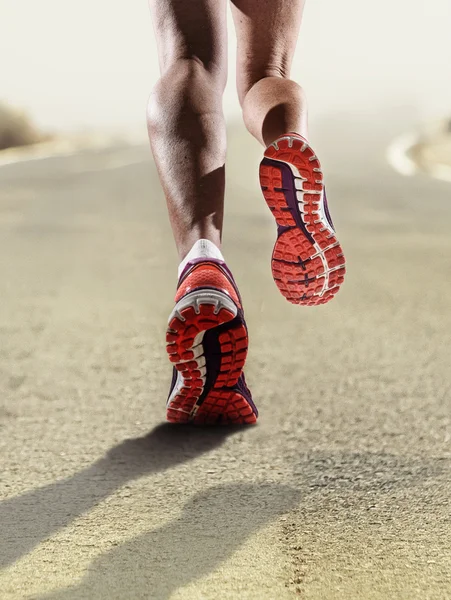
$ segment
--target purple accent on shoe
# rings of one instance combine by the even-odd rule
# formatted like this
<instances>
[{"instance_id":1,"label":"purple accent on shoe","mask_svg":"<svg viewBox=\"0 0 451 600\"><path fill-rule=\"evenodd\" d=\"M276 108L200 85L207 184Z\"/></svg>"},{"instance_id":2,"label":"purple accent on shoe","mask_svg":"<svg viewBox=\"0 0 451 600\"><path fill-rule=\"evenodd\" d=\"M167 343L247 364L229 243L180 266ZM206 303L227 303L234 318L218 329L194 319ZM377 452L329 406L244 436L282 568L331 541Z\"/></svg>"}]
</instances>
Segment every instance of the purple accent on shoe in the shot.
<instances>
[{"instance_id":1,"label":"purple accent on shoe","mask_svg":"<svg viewBox=\"0 0 451 600\"><path fill-rule=\"evenodd\" d=\"M202 395L199 400L198 404L201 405L203 400L212 389L220 372L222 354L219 339L220 334L224 331L235 328L241 324L247 329L243 311L239 308L237 315L233 320L212 329L206 331L203 340L204 355L206 360L206 379L204 389Z\"/></svg>"},{"instance_id":2,"label":"purple accent on shoe","mask_svg":"<svg viewBox=\"0 0 451 600\"><path fill-rule=\"evenodd\" d=\"M291 169L284 162L270 159L265 157L261 164L274 167L280 170L282 174L282 187L280 190L284 195L287 204L298 228L302 231L307 239L313 244L315 244L314 239L308 231L303 221L297 205L296 192L293 175Z\"/></svg>"},{"instance_id":3,"label":"purple accent on shoe","mask_svg":"<svg viewBox=\"0 0 451 600\"><path fill-rule=\"evenodd\" d=\"M235 384L235 389L244 397L251 407L255 415L258 417L258 410L256 406L253 401L251 393L247 386L245 378L244 373L242 373L236 385Z\"/></svg>"},{"instance_id":4,"label":"purple accent on shoe","mask_svg":"<svg viewBox=\"0 0 451 600\"><path fill-rule=\"evenodd\" d=\"M238 325L243 325L247 329L243 311L239 310L237 316L231 321L213 329L206 331L203 341L204 350L204 354L206 358L207 375L204 390L198 404L201 405L203 400L211 390L220 371L221 361L221 352L219 340L219 335L224 331L230 328L234 328ZM258 410L253 401L251 393L245 382L244 373L241 373L240 378L233 388L244 397L251 407L256 416L258 416Z\"/></svg>"},{"instance_id":5,"label":"purple accent on shoe","mask_svg":"<svg viewBox=\"0 0 451 600\"><path fill-rule=\"evenodd\" d=\"M328 206L327 198L326 194L326 190L324 187L323 199L324 211L327 219L333 230L334 232L335 230L335 226L334 228L333 222L331 218Z\"/></svg>"},{"instance_id":6,"label":"purple accent on shoe","mask_svg":"<svg viewBox=\"0 0 451 600\"><path fill-rule=\"evenodd\" d=\"M293 229L293 227L291 226L286 226L278 224L278 236L279 238L282 234L291 229Z\"/></svg>"},{"instance_id":7,"label":"purple accent on shoe","mask_svg":"<svg viewBox=\"0 0 451 600\"><path fill-rule=\"evenodd\" d=\"M213 387L220 372L221 360L221 348L219 340L219 335L225 330L229 328L232 324L236 323L236 317L232 321L206 331L202 341L206 365L206 378L203 391L197 403L201 405L206 396L207 396Z\"/></svg>"}]
</instances>

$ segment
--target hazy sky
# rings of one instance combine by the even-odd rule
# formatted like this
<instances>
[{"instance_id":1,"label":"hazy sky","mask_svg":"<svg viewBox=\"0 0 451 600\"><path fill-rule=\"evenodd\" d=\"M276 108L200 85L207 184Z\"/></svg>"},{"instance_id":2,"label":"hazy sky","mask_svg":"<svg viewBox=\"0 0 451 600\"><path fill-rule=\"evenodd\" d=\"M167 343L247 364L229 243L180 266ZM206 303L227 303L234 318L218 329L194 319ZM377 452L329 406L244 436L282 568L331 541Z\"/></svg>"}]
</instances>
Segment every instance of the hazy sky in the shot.
<instances>
[{"instance_id":1,"label":"hazy sky","mask_svg":"<svg viewBox=\"0 0 451 600\"><path fill-rule=\"evenodd\" d=\"M77 0L0 0L0 98L27 108L43 126L70 130L77 127L121 127L143 123L148 94L158 75L158 69L150 17L145 0ZM417 108L422 120L451 111L451 81L450 77L451 51L451 0L442 0L308 0L293 75L306 87L310 100L310 111L313 116L337 110L370 110L381 105L409 105ZM230 75L224 105L228 116L238 113L234 87L234 32L230 25Z\"/></svg>"}]
</instances>

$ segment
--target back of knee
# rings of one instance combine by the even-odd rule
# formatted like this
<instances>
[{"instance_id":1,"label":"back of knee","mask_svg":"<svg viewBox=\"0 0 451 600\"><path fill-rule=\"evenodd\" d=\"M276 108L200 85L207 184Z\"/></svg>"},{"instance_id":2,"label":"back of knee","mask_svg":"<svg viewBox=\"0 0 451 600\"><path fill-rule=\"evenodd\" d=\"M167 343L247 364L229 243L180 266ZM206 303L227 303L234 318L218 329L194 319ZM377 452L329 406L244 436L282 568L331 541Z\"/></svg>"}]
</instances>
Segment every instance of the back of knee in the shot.
<instances>
[{"instance_id":1,"label":"back of knee","mask_svg":"<svg viewBox=\"0 0 451 600\"><path fill-rule=\"evenodd\" d=\"M238 89L240 104L244 111L246 104L256 102L265 104L270 104L276 101L281 102L287 99L290 100L297 99L301 102L305 100L305 94L303 88L296 82L286 77L282 77L274 75L268 75L260 78L249 80L246 85Z\"/></svg>"},{"instance_id":2,"label":"back of knee","mask_svg":"<svg viewBox=\"0 0 451 600\"><path fill-rule=\"evenodd\" d=\"M241 106L243 106L244 100L249 91L260 82L269 79L276 79L290 81L290 71L287 65L283 61L273 65L240 65L238 68L237 87L238 95Z\"/></svg>"},{"instance_id":3,"label":"back of knee","mask_svg":"<svg viewBox=\"0 0 451 600\"><path fill-rule=\"evenodd\" d=\"M154 118L157 119L161 111L172 114L190 111L201 113L205 110L211 110L212 106L221 105L221 98L226 83L224 74L217 69L207 69L202 62L195 58L181 58L174 61L165 71L153 89L149 101L148 115L150 124Z\"/></svg>"}]
</instances>

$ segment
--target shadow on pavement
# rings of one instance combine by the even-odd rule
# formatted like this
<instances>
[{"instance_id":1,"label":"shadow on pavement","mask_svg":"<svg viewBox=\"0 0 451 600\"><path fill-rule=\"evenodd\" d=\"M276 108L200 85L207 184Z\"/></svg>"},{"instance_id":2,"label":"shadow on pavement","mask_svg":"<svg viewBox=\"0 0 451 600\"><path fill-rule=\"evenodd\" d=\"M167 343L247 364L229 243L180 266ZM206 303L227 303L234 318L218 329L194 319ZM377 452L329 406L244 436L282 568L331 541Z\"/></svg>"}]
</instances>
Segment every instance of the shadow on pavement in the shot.
<instances>
[{"instance_id":1,"label":"shadow on pavement","mask_svg":"<svg viewBox=\"0 0 451 600\"><path fill-rule=\"evenodd\" d=\"M92 562L86 575L78 585L43 596L41 600L70 600L92 598L120 599L134 597L151 598L155 600L166 600L178 589L210 573L229 557L254 533L282 513L292 510L298 500L299 493L290 487L278 484L243 484L221 484L193 496L185 505L180 517L164 526L138 536L99 557Z\"/></svg>"},{"instance_id":2,"label":"shadow on pavement","mask_svg":"<svg viewBox=\"0 0 451 600\"><path fill-rule=\"evenodd\" d=\"M424 514L430 499L424 484L438 481L448 472L449 460L419 458L412 460L389 454L311 452L290 461L292 470L292 484L272 483L238 483L218 485L195 495L187 501L180 516L162 527L147 531L104 553L92 561L83 579L76 585L44 595L40 600L83 600L87 598L101 598L118 599L138 597L166 600L177 590L213 572L240 548L247 539L282 514L295 511L308 525L307 532L313 527L315 538L326 537L325 544L345 554L343 547L364 541L366 562L379 566L381 548L390 547L393 561L404 562L408 559L408 550L396 546L404 527L403 516L413 510ZM285 544L292 548L304 547L304 528L288 523L284 530ZM303 563L293 555L293 569L300 580L303 576ZM419 489L414 496L401 493L411 487ZM376 518L381 520L376 530L374 523ZM376 517L373 508L379 506ZM390 535L397 534L392 543Z\"/></svg>"},{"instance_id":3,"label":"shadow on pavement","mask_svg":"<svg viewBox=\"0 0 451 600\"><path fill-rule=\"evenodd\" d=\"M145 532L107 551L93 560L82 580L76 585L45 594L40 600L83 600L87 598L111 598L147 597L156 600L167 600L177 590L211 573L237 551L247 539L282 514L293 511L315 531L315 536L326 535L328 545L343 553L343 548L330 533L339 525L337 540L348 546L354 542L356 527L359 532L371 531L371 541L364 536L367 563L379 564L380 548L386 546L397 522L403 523L404 515L413 510L412 500L418 513L424 512L431 499L425 492L424 482L438 482L448 470L449 459L417 457L413 459L381 453L308 452L286 457L291 476L289 486L282 483L234 483L218 485L196 494L187 501L180 516L165 525ZM2 541L1 565L6 566L30 551L38 544L89 510L128 481L184 463L221 445L228 436L242 428L202 429L161 425L144 437L125 441L112 449L106 456L74 476L3 502L0 506ZM305 548L304 529L294 526L285 530L285 542L292 548ZM401 494L393 507L393 495L413 487L420 489L416 495ZM379 530L374 530L372 506L378 506ZM403 552L395 548L392 555L401 561L406 559ZM440 515L433 515L442 528ZM325 524L318 528L315 523Z\"/></svg>"},{"instance_id":4,"label":"shadow on pavement","mask_svg":"<svg viewBox=\"0 0 451 600\"><path fill-rule=\"evenodd\" d=\"M228 436L244 429L238 427L202 429L191 427L164 424L157 427L144 437L126 440L113 448L103 457L90 466L70 477L6 500L0 503L0 529L1 533L0 568L5 568L29 552L42 541L68 525L76 518L90 510L124 484L145 475L162 471L191 460L220 446Z\"/></svg>"}]
</instances>

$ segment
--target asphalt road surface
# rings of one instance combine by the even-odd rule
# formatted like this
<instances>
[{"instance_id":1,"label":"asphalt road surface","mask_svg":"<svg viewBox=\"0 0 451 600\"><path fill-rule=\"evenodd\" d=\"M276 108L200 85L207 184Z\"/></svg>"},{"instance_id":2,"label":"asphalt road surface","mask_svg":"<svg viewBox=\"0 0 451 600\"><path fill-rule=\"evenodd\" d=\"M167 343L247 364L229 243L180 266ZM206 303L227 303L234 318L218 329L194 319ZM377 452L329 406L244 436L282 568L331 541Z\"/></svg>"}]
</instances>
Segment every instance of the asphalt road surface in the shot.
<instances>
[{"instance_id":1,"label":"asphalt road surface","mask_svg":"<svg viewBox=\"0 0 451 600\"><path fill-rule=\"evenodd\" d=\"M276 228L258 189L259 148L238 125L230 133L226 227L224 252L242 290L250 331L250 351L246 373L261 414L259 425L245 430L176 428L163 424L171 370L163 348L166 319L173 305L177 261L160 188L147 146L93 151L76 156L9 165L0 169L0 436L1 454L0 595L2 599L68 600L185 599L442 600L451 597L451 410L451 200L449 184L422 177L404 178L391 170L384 157L386 147L406 123L389 124L386 115L338 115L313 127L312 141L322 159L333 217L347 256L348 274L341 292L331 304L314 309L290 306L279 294L270 276L270 257Z\"/></svg>"}]
</instances>

